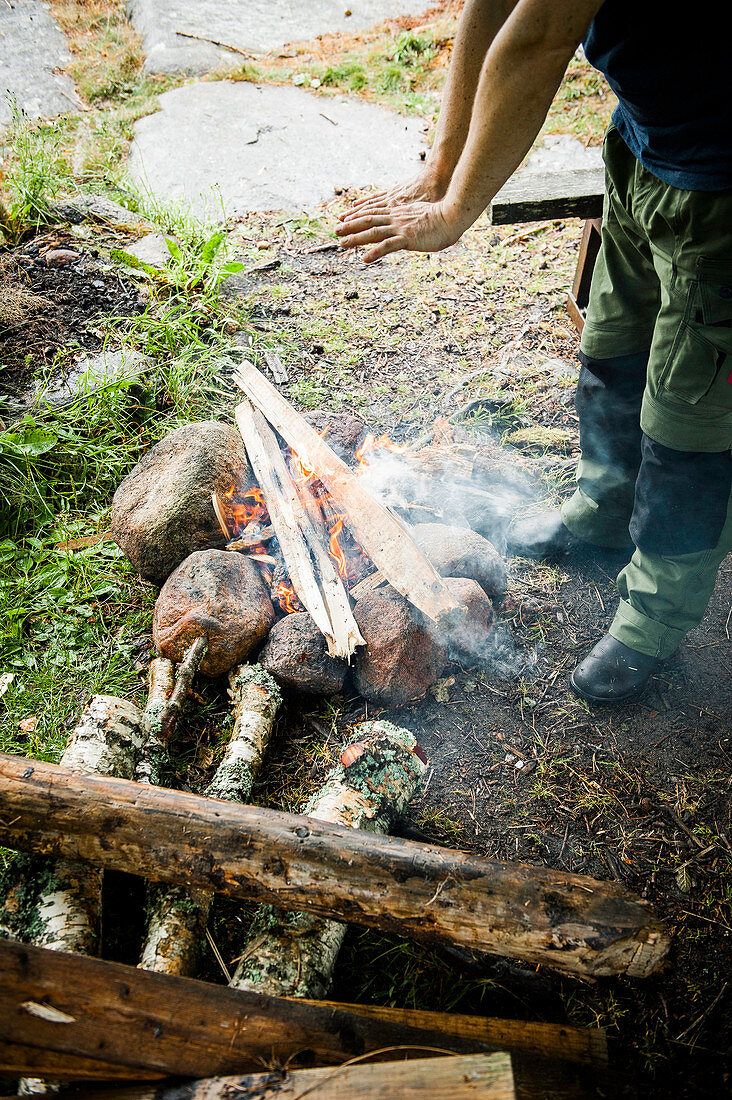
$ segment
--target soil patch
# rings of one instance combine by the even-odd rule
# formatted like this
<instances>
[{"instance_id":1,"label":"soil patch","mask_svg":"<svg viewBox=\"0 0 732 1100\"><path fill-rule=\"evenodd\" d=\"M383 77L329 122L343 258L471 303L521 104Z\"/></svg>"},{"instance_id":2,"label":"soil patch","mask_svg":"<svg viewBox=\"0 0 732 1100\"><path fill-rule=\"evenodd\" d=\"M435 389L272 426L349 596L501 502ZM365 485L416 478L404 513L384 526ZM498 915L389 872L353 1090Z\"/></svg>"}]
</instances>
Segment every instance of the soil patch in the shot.
<instances>
[{"instance_id":1,"label":"soil patch","mask_svg":"<svg viewBox=\"0 0 732 1100\"><path fill-rule=\"evenodd\" d=\"M138 289L122 279L116 269L104 268L97 260L99 251L81 246L76 238L64 233L55 233L37 237L11 251L0 252L0 394L18 401L32 380L54 364L60 352L67 350L70 358L76 351L97 352L104 346L104 332L100 325L105 316L134 314L141 309Z\"/></svg>"}]
</instances>

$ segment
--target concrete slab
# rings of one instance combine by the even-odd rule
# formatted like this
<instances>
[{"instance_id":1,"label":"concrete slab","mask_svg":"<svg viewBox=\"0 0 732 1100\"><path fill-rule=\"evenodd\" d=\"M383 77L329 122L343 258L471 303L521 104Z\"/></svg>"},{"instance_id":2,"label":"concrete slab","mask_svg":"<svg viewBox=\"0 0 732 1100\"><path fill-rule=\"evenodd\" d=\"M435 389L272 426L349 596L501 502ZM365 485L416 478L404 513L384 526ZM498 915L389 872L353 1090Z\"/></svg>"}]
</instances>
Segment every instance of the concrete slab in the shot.
<instances>
[{"instance_id":1,"label":"concrete slab","mask_svg":"<svg viewBox=\"0 0 732 1100\"><path fill-rule=\"evenodd\" d=\"M249 211L308 209L333 197L335 187L393 184L417 172L425 145L425 125L421 120L405 118L371 105L343 98L317 96L299 88L222 81L187 85L160 96L160 112L137 121L128 169L135 180L157 194L186 203L195 213L221 220L221 202L228 216Z\"/></svg>"},{"instance_id":2,"label":"concrete slab","mask_svg":"<svg viewBox=\"0 0 732 1100\"><path fill-rule=\"evenodd\" d=\"M0 126L6 125L12 115L8 96L14 96L18 105L29 117L50 117L79 108L81 104L71 79L61 72L71 61L64 35L52 17L46 4L38 0L1 0L0 5Z\"/></svg>"},{"instance_id":3,"label":"concrete slab","mask_svg":"<svg viewBox=\"0 0 732 1100\"><path fill-rule=\"evenodd\" d=\"M128 0L128 12L143 41L146 70L153 72L204 72L236 59L234 53L216 47L209 43L180 37L177 31L217 40L240 49L257 53L280 48L288 42L311 39L322 33L352 31L370 27L385 19L406 15L419 15L431 6L428 0L287 0Z\"/></svg>"}]
</instances>

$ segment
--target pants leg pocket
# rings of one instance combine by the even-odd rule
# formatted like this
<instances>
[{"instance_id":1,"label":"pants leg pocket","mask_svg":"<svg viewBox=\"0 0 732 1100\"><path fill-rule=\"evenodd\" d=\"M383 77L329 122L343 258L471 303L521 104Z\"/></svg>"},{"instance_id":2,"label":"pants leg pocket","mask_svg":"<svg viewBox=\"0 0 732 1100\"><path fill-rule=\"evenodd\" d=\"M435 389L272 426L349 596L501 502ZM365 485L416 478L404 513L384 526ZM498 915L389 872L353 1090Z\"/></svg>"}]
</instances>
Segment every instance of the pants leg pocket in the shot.
<instances>
[{"instance_id":1,"label":"pants leg pocket","mask_svg":"<svg viewBox=\"0 0 732 1100\"><path fill-rule=\"evenodd\" d=\"M711 261L701 258L697 262L697 278L690 286L685 309L668 356L658 377L657 394L659 399L667 398L674 404L697 407L700 414L718 415L732 410L732 261Z\"/></svg>"}]
</instances>

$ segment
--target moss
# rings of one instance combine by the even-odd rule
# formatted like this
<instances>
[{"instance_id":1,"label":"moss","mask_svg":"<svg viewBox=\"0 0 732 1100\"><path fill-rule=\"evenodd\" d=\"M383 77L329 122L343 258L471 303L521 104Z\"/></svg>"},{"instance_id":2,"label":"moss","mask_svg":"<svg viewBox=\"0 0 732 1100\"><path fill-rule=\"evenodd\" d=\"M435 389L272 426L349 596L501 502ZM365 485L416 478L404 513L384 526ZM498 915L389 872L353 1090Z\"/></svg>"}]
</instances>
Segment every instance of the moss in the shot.
<instances>
[{"instance_id":1,"label":"moss","mask_svg":"<svg viewBox=\"0 0 732 1100\"><path fill-rule=\"evenodd\" d=\"M220 764L212 781L206 791L207 797L219 798L225 800L239 802L247 800L252 788L254 776L250 766L245 761L234 761Z\"/></svg>"},{"instance_id":2,"label":"moss","mask_svg":"<svg viewBox=\"0 0 732 1100\"><path fill-rule=\"evenodd\" d=\"M38 909L38 898L59 888L61 884L56 875L56 865L55 860L18 853L0 870L0 896L6 905L0 912L0 920L19 939L32 942L39 938L45 928Z\"/></svg>"}]
</instances>

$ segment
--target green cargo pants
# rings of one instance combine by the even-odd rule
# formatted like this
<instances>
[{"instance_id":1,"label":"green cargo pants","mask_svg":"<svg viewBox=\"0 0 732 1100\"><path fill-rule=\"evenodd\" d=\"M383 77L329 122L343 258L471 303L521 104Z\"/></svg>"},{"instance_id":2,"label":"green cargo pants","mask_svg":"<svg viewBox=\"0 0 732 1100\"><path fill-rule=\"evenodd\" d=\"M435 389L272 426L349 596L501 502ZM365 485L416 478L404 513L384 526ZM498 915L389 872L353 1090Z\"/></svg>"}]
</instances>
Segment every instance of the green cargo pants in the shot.
<instances>
[{"instance_id":1,"label":"green cargo pants","mask_svg":"<svg viewBox=\"0 0 732 1100\"><path fill-rule=\"evenodd\" d=\"M703 617L722 561L732 545L732 192L700 192L680 190L662 182L639 163L611 125L605 140L606 185L601 248L594 271L580 354L582 365L577 395L582 456L578 465L576 494L562 508L563 523L578 537L601 546L637 548L617 579L621 601L609 632L618 640L649 656L668 657Z\"/></svg>"}]
</instances>

